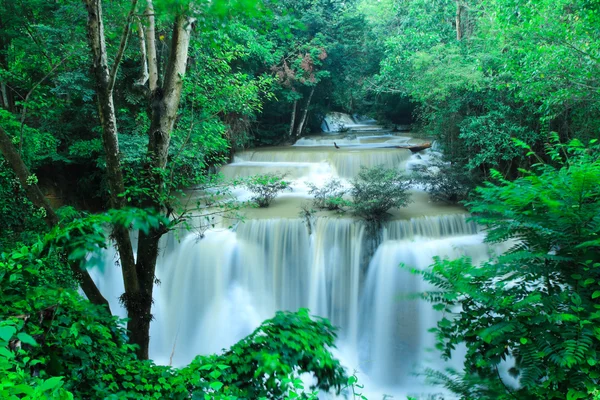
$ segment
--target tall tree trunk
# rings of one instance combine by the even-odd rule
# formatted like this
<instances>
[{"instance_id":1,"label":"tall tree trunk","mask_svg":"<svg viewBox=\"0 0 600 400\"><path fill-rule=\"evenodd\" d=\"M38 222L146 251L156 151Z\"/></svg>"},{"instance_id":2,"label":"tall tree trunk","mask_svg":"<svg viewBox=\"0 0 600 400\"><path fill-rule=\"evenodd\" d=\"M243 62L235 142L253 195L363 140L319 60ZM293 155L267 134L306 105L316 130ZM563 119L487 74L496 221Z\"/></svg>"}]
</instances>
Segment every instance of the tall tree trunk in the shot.
<instances>
[{"instance_id":1,"label":"tall tree trunk","mask_svg":"<svg viewBox=\"0 0 600 400\"><path fill-rule=\"evenodd\" d=\"M8 110L10 106L9 105L7 90L7 87L5 82L0 82L0 107L4 108L4 109Z\"/></svg>"},{"instance_id":2,"label":"tall tree trunk","mask_svg":"<svg viewBox=\"0 0 600 400\"><path fill-rule=\"evenodd\" d=\"M296 117L297 111L297 106L298 100L294 100L291 118L290 126L288 136L288 140L291 139L292 139L295 126Z\"/></svg>"},{"instance_id":3,"label":"tall tree trunk","mask_svg":"<svg viewBox=\"0 0 600 400\"><path fill-rule=\"evenodd\" d=\"M59 223L59 219L55 212L37 185L30 180L31 174L27 167L24 163L17 149L13 144L10 137L0 126L0 151L8 162L18 179L21 185L24 189L29 200L37 207L45 209L45 221L49 227L53 227ZM108 302L102 295L91 278L87 270L79 268L78 262L68 262L71 268L77 278L84 293L92 303L108 307Z\"/></svg>"},{"instance_id":4,"label":"tall tree trunk","mask_svg":"<svg viewBox=\"0 0 600 400\"><path fill-rule=\"evenodd\" d=\"M461 20L462 6L460 0L457 0L456 3L456 36L458 41L462 40Z\"/></svg>"},{"instance_id":5,"label":"tall tree trunk","mask_svg":"<svg viewBox=\"0 0 600 400\"><path fill-rule=\"evenodd\" d=\"M310 104L315 90L315 86L314 85L311 89L310 93L305 106L302 117L299 124L297 128L295 137L296 139L300 137L301 136L305 126L309 109Z\"/></svg>"},{"instance_id":6,"label":"tall tree trunk","mask_svg":"<svg viewBox=\"0 0 600 400\"><path fill-rule=\"evenodd\" d=\"M14 112L14 105L12 101L11 96L8 91L7 85L5 81L0 81L0 106L5 109L11 112ZM9 46L8 39L0 35L0 67L8 71L9 69L8 62L6 54ZM4 26L1 14L0 17L0 33Z\"/></svg>"},{"instance_id":7,"label":"tall tree trunk","mask_svg":"<svg viewBox=\"0 0 600 400\"><path fill-rule=\"evenodd\" d=\"M149 164L146 169L148 185L156 190L153 195L143 199L143 206L159 212L164 211L167 194L164 170L167 164L171 133L173 131L183 87L183 80L186 70L191 31L193 20L182 15L177 16L173 26L171 50L162 86L158 86L158 65L156 51L154 13L152 1L148 0L146 11L148 25L145 31L146 52L148 69L151 107L151 123L149 132L148 151ZM102 137L106 154L107 170L112 207L118 209L126 205L124 198L120 195L125 191L117 135L117 126L113 98L113 87L119 62L123 53L137 0L132 0L132 6L112 70L108 66L102 16L101 0L84 0L88 10L88 33L94 61L94 72L96 79L100 119L103 130ZM153 290L160 238L168 231L167 227L152 229L147 233L139 232L138 238L137 261L134 262L132 246L128 233L125 229L115 227L115 239L120 256L126 293L122 296L129 318L128 326L131 341L139 346L137 353L140 359L148 359L149 332Z\"/></svg>"},{"instance_id":8,"label":"tall tree trunk","mask_svg":"<svg viewBox=\"0 0 600 400\"><path fill-rule=\"evenodd\" d=\"M154 196L147 198L144 205L159 212L164 210L164 201L168 195L163 172L167 164L171 133L174 128L183 86L183 78L186 72L191 29L193 20L184 16L178 16L174 25L172 34L171 51L162 88L154 88L151 95L152 107L151 127L149 131L148 154L150 161L150 165L148 169L149 180L157 192ZM148 358L149 328L152 317L151 311L153 290L155 279L155 272L159 249L159 239L168 231L164 226L151 230L146 234L140 231L139 236L136 270L138 275L141 289L141 294L138 313L130 316L128 327L135 343L139 345L138 357L144 359ZM151 52L148 51L150 72L156 67L156 58L152 59ZM152 88L152 74L149 82ZM151 29L149 27L146 42Z\"/></svg>"},{"instance_id":9,"label":"tall tree trunk","mask_svg":"<svg viewBox=\"0 0 600 400\"><path fill-rule=\"evenodd\" d=\"M85 0L88 14L87 27L89 40L93 58L93 70L96 82L96 92L98 99L99 116L102 127L102 138L106 161L106 170L110 195L111 208L120 209L126 207L126 200L121 194L125 191L117 132L117 126L113 95L113 87L117 70L114 66L110 69L108 65L102 13L101 0ZM136 272L134 254L128 230L120 225L113 228L113 233L120 259L125 289L122 299L129 314L135 313L139 308L137 304L140 296L140 288ZM134 0L133 6L138 1Z\"/></svg>"},{"instance_id":10,"label":"tall tree trunk","mask_svg":"<svg viewBox=\"0 0 600 400\"><path fill-rule=\"evenodd\" d=\"M152 0L147 0L146 16L148 23L145 33L146 37L146 52L148 60L147 61L149 72L149 87L151 93L157 89L158 81L158 61L156 47L156 43L155 20L153 4Z\"/></svg>"},{"instance_id":11,"label":"tall tree trunk","mask_svg":"<svg viewBox=\"0 0 600 400\"><path fill-rule=\"evenodd\" d=\"M137 26L138 32L138 39L140 43L141 60L141 64L142 72L139 80L134 83L139 86L144 86L148 82L149 78L148 64L147 57L147 52L144 27L142 21L138 17L138 22Z\"/></svg>"}]
</instances>

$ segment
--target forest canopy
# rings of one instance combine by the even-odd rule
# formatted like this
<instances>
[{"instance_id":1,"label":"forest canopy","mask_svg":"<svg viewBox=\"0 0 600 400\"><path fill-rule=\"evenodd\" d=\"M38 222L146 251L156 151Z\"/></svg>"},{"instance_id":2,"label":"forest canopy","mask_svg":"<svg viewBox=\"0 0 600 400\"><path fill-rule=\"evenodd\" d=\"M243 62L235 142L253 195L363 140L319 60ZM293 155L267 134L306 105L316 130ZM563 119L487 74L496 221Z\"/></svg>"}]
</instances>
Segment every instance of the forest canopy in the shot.
<instances>
[{"instance_id":1,"label":"forest canopy","mask_svg":"<svg viewBox=\"0 0 600 400\"><path fill-rule=\"evenodd\" d=\"M409 124L413 136L430 140L441 155L432 169L417 171L410 182L394 172L376 168L358 177L361 184L378 192L353 204L358 214L381 217L392 207L408 205L408 186L418 181L435 201L464 204L480 225L489 227L488 242L519 241L508 253L479 267L467 259L436 259L431 269L416 272L440 290L422 295L448 314L435 329L443 355L449 358L460 343L468 344L464 372L429 371L430 376L463 398L576 399L598 396L598 249L599 244L598 141L600 129L600 3L594 0L262 0L86 0L78 1L0 0L0 398L316 398L299 377L306 371L317 377L313 390L355 392L356 380L332 355L337 330L327 320L310 316L309 311L280 312L221 355L200 355L187 367L156 366L149 358L149 331L161 238L182 228L203 233L222 219L238 220L241 206L215 172L240 150L293 143L305 136L320 133L324 118L331 111L372 118L391 131ZM120 300L128 314L127 320L116 319L85 265L111 242L117 250L125 288ZM396 203L375 208L373 199L386 193L367 175L388 174L399 188ZM515 357L519 388L507 387L497 371L500 361ZM322 200L320 208L338 211L349 205L338 181L329 189L338 195ZM276 188L264 206L290 185L281 176L275 179ZM251 181L259 192L275 178L265 175ZM185 195L190 188L206 195L192 201Z\"/></svg>"}]
</instances>

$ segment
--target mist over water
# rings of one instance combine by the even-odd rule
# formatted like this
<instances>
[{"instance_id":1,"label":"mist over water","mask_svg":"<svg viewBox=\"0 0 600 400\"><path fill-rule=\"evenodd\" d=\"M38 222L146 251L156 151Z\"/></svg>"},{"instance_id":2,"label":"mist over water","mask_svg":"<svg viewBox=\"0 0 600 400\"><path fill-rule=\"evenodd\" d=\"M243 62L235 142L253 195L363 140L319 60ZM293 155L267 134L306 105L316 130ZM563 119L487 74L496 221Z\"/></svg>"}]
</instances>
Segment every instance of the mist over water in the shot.
<instances>
[{"instance_id":1,"label":"mist over water","mask_svg":"<svg viewBox=\"0 0 600 400\"><path fill-rule=\"evenodd\" d=\"M328 318L339 330L337 354L351 373L356 371L369 399L381 399L384 393L403 399L406 394L439 393L441 389L426 387L423 378L413 374L427 367L443 369L439 354L430 350L434 347L434 335L427 332L441 316L426 303L412 298L417 293L428 289L418 275L410 273L409 268L427 268L434 256L449 257L470 256L475 263L486 260L492 250L483 242L484 236L460 208L437 205L429 202L426 195L418 191L413 192L413 202L407 209L393 211L393 217L374 232L362 221L349 215L321 213L309 221L299 216L299 206L308 201L306 181L321 185L333 177L347 181L357 174L361 166L381 165L404 170L408 164L426 159L428 150L420 155L411 155L410 151L386 146L413 139L382 132L379 137L371 131L357 134L345 141L329 137L301 139L297 146L263 149L239 153L233 163L223 168L224 176L235 178L266 172L286 172L294 190L277 198L269 209L248 211L246 221L237 225L235 231L223 227L207 231L203 238L190 232L179 241L173 236L165 237L157 271L158 284L154 294L154 320L151 327L150 357L159 364L186 365L195 355L220 352L253 331L262 321L273 316L277 310L292 310L307 306L313 314ZM116 311L123 286L119 268L115 264L114 249L105 254L105 268L94 272L94 278ZM248 198L248 193L240 190L239 198ZM332 144L334 140L342 148L336 149Z\"/></svg>"}]
</instances>

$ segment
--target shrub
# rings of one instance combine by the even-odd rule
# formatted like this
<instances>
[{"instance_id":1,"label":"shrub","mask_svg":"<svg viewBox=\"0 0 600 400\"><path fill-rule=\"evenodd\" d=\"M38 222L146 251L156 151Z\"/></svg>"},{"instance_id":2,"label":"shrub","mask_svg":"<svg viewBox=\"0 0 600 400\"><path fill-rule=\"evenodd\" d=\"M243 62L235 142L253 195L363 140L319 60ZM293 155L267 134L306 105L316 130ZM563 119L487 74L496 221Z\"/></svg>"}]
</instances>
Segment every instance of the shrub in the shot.
<instances>
[{"instance_id":1,"label":"shrub","mask_svg":"<svg viewBox=\"0 0 600 400\"><path fill-rule=\"evenodd\" d=\"M154 365L150 360L138 360L134 352L135 346L127 343L127 333L118 319L112 316L102 307L93 305L82 298L76 291L46 284L49 280L41 275L43 261L37 250L24 247L11 254L0 254L0 369L0 399L22 398L39 399L51 398L59 400L78 399L222 399L295 398L316 399L315 391L340 391L348 379L343 368L331 353L336 337L336 330L326 319L311 317L306 309L295 312L278 312L274 318L266 321L251 334L220 355L199 356L189 365L180 369ZM308 392L299 376L304 373L313 373L317 381Z\"/></svg>"},{"instance_id":2,"label":"shrub","mask_svg":"<svg viewBox=\"0 0 600 400\"><path fill-rule=\"evenodd\" d=\"M347 193L347 189L343 187L341 181L337 179L332 179L323 186L319 187L312 183L307 183L307 185L310 189L309 194L314 196L313 204L315 208L333 211L334 210L343 211L343 207L352 204L347 200L342 197Z\"/></svg>"},{"instance_id":3,"label":"shrub","mask_svg":"<svg viewBox=\"0 0 600 400\"><path fill-rule=\"evenodd\" d=\"M487 242L498 243L513 239L515 244L508 252L481 265L476 265L469 259L450 260L436 259L432 267L419 273L437 288L422 295L444 314L434 331L445 359L450 358L459 344L465 343L464 370L468 375L444 377L438 373L439 380L462 398L527 399L596 399L600 369L600 336L598 332L600 281L600 146L592 145L587 149L577 140L562 146L554 136L547 150L547 158L553 161L547 165L540 157L530 171L521 170L522 176L513 182L505 180L498 171L491 174L497 183L488 183L475 191L476 196L467 204L478 223L487 227ZM516 364L509 372L518 379L519 387L509 388L498 371L501 362L511 356ZM521 144L534 156L533 149ZM498 392L490 395L492 387Z\"/></svg>"},{"instance_id":4,"label":"shrub","mask_svg":"<svg viewBox=\"0 0 600 400\"><path fill-rule=\"evenodd\" d=\"M410 196L408 190L410 183L399 171L392 169L387 169L380 166L376 166L371 168L362 168L357 176L352 182L351 194L353 199L352 206L355 213L369 221L376 221L384 219L388 211L392 208L398 208L408 205Z\"/></svg>"},{"instance_id":5,"label":"shrub","mask_svg":"<svg viewBox=\"0 0 600 400\"><path fill-rule=\"evenodd\" d=\"M252 176L245 181L245 186L256 195L251 199L256 202L260 208L268 207L277 194L290 187L290 183L284 180L285 175L279 174L262 174L260 175Z\"/></svg>"},{"instance_id":6,"label":"shrub","mask_svg":"<svg viewBox=\"0 0 600 400\"><path fill-rule=\"evenodd\" d=\"M445 162L439 158L434 158L428 166L419 165L415 169L413 175L413 180L418 183L422 184L432 200L452 204L457 203L467 199L468 195L475 186L476 182L472 173L462 166L456 163L452 164Z\"/></svg>"}]
</instances>

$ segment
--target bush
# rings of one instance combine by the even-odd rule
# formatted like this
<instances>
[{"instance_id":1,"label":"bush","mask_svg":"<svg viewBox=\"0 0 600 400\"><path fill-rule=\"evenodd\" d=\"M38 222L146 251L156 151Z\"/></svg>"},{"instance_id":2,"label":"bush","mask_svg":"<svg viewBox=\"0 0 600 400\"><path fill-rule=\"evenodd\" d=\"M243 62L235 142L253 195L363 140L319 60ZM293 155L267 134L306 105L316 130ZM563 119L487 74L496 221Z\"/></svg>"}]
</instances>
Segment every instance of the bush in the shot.
<instances>
[{"instance_id":1,"label":"bush","mask_svg":"<svg viewBox=\"0 0 600 400\"><path fill-rule=\"evenodd\" d=\"M309 194L314 196L313 204L315 208L333 211L335 210L343 211L343 207L350 205L352 203L342 197L348 192L342 185L341 181L337 179L330 179L323 187L318 187L314 184L308 182L307 185L310 189Z\"/></svg>"},{"instance_id":2,"label":"bush","mask_svg":"<svg viewBox=\"0 0 600 400\"><path fill-rule=\"evenodd\" d=\"M43 260L37 251L24 247L13 254L0 254L0 369L0 398L105 399L222 399L295 398L316 399L316 395L305 390L300 375L304 373L313 373L317 381L310 390L339 392L347 381L344 369L331 353L336 336L336 330L327 320L311 317L305 309L295 312L278 312L274 318L266 321L250 335L220 355L199 356L189 365L180 369L155 365L150 361L137 360L135 346L127 343L127 333L118 319L112 316L102 307L93 305L82 298L76 291L46 284L49 280L41 275Z\"/></svg>"},{"instance_id":3,"label":"bush","mask_svg":"<svg viewBox=\"0 0 600 400\"><path fill-rule=\"evenodd\" d=\"M425 190L433 201L444 202L444 203L453 204L466 200L469 194L476 184L473 174L464 167L456 163L452 164L442 161L440 158L436 158L427 166L420 165L415 168L413 176L414 181L423 185Z\"/></svg>"},{"instance_id":4,"label":"bush","mask_svg":"<svg viewBox=\"0 0 600 400\"><path fill-rule=\"evenodd\" d=\"M256 195L251 199L256 202L260 208L268 207L277 194L290 187L290 183L284 180L285 175L281 174L264 174L253 176L247 179L244 184L249 190Z\"/></svg>"},{"instance_id":5,"label":"bush","mask_svg":"<svg viewBox=\"0 0 600 400\"><path fill-rule=\"evenodd\" d=\"M598 299L600 292L600 146L592 145L587 149L576 139L568 145L561 145L555 136L546 151L551 164L544 164L539 157L530 171L521 170L522 176L513 182L505 180L498 171L491 175L497 181L476 189L474 198L467 204L477 223L487 227L487 242L502 243L513 238L514 246L506 253L478 266L469 259L450 260L436 259L433 267L420 272L427 281L437 287L424 295L444 317L434 330L445 359L450 358L459 344L465 343L464 370L468 376L444 377L438 373L439 380L462 398L527 399L596 399L600 369L600 347ZM512 356L516 364L509 372L518 379L518 387L508 389L498 369L502 361ZM534 150L521 143L532 155ZM498 392L490 395L492 387Z\"/></svg>"},{"instance_id":6,"label":"bush","mask_svg":"<svg viewBox=\"0 0 600 400\"><path fill-rule=\"evenodd\" d=\"M410 181L405 178L399 171L392 169L387 169L380 166L376 166L371 168L362 168L357 176L352 182L351 194L353 199L352 206L355 213L360 216L369 221L376 221L384 219L388 211L392 208L398 208L406 206L409 202L410 196L408 192Z\"/></svg>"}]
</instances>

